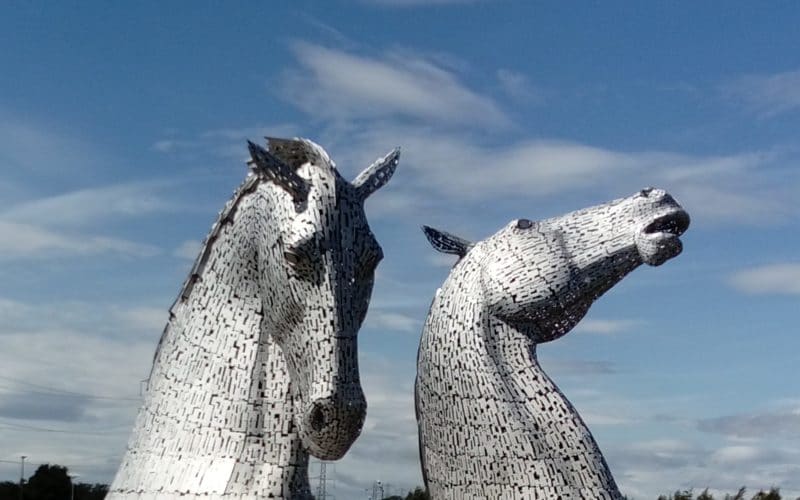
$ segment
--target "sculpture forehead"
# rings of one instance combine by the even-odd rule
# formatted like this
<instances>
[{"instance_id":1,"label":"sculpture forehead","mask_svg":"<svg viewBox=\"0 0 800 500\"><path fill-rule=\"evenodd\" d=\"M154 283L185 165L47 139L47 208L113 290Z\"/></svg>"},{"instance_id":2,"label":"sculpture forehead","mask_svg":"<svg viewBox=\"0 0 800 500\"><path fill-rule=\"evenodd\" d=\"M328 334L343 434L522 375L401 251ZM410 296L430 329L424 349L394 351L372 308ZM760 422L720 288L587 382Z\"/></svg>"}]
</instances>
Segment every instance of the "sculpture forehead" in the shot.
<instances>
[{"instance_id":1,"label":"sculpture forehead","mask_svg":"<svg viewBox=\"0 0 800 500\"><path fill-rule=\"evenodd\" d=\"M315 234L319 237L340 239L345 246L355 246L366 245L380 248L369 227L363 205L363 201L349 182L339 175L335 169L328 167L320 167L306 163L298 169L298 174L310 183L309 197L303 210L298 213L292 222L291 229L298 239L312 239Z\"/></svg>"},{"instance_id":2,"label":"sculpture forehead","mask_svg":"<svg viewBox=\"0 0 800 500\"><path fill-rule=\"evenodd\" d=\"M555 230L583 233L589 235L594 234L601 239L604 230L616 229L640 224L643 218L655 212L660 208L637 203L638 195L625 198L620 198L601 204L577 210L561 215L536 221L523 218L511 221L491 238L501 239L532 239L549 234Z\"/></svg>"}]
</instances>

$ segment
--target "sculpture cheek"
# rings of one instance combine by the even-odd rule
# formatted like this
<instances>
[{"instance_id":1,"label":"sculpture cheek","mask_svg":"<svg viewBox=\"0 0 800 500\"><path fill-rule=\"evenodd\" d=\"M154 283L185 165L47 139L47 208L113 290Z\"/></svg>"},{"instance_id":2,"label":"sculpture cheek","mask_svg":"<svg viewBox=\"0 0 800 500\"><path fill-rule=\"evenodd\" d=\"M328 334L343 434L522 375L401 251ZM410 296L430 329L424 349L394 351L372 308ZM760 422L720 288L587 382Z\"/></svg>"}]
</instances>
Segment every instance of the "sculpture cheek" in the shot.
<instances>
[{"instance_id":1,"label":"sculpture cheek","mask_svg":"<svg viewBox=\"0 0 800 500\"><path fill-rule=\"evenodd\" d=\"M481 274L481 281L486 307L492 315L502 318L512 317L521 314L527 305L523 299L530 295L531 281L519 266L502 262L494 262L483 268Z\"/></svg>"}]
</instances>

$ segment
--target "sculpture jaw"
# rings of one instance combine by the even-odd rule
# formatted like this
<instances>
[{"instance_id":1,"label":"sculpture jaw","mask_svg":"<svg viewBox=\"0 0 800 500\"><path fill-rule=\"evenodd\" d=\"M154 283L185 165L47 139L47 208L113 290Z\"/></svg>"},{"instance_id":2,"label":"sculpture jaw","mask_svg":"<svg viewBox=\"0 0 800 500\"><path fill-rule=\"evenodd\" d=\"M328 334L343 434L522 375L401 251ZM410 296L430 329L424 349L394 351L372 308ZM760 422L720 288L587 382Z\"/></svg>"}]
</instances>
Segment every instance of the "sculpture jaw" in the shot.
<instances>
[{"instance_id":1,"label":"sculpture jaw","mask_svg":"<svg viewBox=\"0 0 800 500\"><path fill-rule=\"evenodd\" d=\"M673 208L658 215L635 234L635 242L638 253L644 263L653 266L658 266L680 254L683 248L680 236L688 229L690 221L688 213L679 208Z\"/></svg>"}]
</instances>

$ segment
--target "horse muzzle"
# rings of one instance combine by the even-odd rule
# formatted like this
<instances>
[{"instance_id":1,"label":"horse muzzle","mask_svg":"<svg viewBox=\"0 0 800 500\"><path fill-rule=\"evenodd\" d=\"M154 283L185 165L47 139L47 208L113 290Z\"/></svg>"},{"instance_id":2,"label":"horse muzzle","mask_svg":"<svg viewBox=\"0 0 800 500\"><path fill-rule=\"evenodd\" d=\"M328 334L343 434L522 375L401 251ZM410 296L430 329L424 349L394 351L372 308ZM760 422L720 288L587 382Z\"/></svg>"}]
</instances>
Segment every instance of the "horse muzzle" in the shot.
<instances>
[{"instance_id":1,"label":"horse muzzle","mask_svg":"<svg viewBox=\"0 0 800 500\"><path fill-rule=\"evenodd\" d=\"M321 460L336 460L342 457L349 449L360 433L366 416L367 402L360 387L355 387L342 393L336 393L332 396L316 398L307 403L299 414L296 422L301 440L304 446L310 454Z\"/></svg>"}]
</instances>

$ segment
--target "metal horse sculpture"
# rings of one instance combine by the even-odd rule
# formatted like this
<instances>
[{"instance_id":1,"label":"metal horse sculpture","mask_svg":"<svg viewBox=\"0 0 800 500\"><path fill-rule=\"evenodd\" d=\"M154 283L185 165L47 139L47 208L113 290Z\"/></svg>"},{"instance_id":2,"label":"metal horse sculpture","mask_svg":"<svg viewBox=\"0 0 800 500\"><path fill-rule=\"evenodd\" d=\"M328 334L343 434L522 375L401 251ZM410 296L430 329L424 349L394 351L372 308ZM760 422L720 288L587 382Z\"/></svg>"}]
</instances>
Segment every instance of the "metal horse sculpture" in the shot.
<instances>
[{"instance_id":1,"label":"metal horse sculpture","mask_svg":"<svg viewBox=\"0 0 800 500\"><path fill-rule=\"evenodd\" d=\"M251 172L222 211L173 307L156 353L144 405L140 411L126 453L111 488L108 499L275 498L310 499L308 453L325 460L340 459L359 435L367 411L360 382L357 360L357 333L368 309L375 268L383 254L369 227L363 209L364 200L389 180L398 162L399 150L395 150L363 171L351 184L340 176L325 150L310 141L269 139L269 151L249 142Z\"/></svg>"},{"instance_id":2,"label":"metal horse sculpture","mask_svg":"<svg viewBox=\"0 0 800 500\"><path fill-rule=\"evenodd\" d=\"M486 240L473 244L449 234L425 227L426 236L437 250L462 257L434 298L421 338L415 391L423 476L433 499L553 499L618 500L622 497L597 444L574 408L539 366L535 346L556 339L570 331L587 312L593 302L642 263L657 266L682 252L679 236L689 227L689 216L668 193L650 187L630 197L543 221L516 220Z\"/></svg>"}]
</instances>

